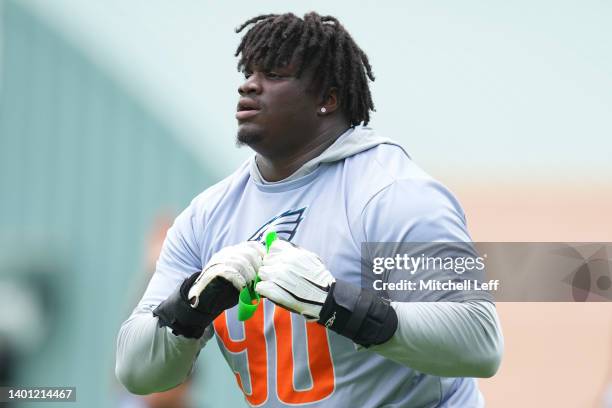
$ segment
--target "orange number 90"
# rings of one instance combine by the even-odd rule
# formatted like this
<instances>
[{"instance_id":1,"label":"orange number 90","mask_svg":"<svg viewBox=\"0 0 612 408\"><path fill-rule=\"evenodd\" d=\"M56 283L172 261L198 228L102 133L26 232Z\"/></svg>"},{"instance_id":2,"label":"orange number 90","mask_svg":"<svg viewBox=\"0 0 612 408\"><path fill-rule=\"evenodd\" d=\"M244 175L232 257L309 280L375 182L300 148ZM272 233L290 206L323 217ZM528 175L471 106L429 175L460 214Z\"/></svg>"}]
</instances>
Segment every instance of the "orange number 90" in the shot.
<instances>
[{"instance_id":1,"label":"orange number 90","mask_svg":"<svg viewBox=\"0 0 612 408\"><path fill-rule=\"evenodd\" d=\"M276 388L279 401L288 404L305 404L315 402L326 398L334 391L335 381L333 364L330 353L327 332L324 327L313 322L306 322L308 364L312 380L312 387L305 390L296 390L293 381L295 368L292 347L292 325L290 312L275 305L273 320L276 336ZM214 322L214 327L217 335L227 350L233 353L239 353L246 352L251 393L247 393L244 387L242 379L239 373L235 372L236 379L248 402L255 406L263 404L268 399L268 361L266 339L264 331L264 307L259 307L251 319L247 320L244 324L244 339L236 341L230 338L228 329L226 312L222 313Z\"/></svg>"}]
</instances>

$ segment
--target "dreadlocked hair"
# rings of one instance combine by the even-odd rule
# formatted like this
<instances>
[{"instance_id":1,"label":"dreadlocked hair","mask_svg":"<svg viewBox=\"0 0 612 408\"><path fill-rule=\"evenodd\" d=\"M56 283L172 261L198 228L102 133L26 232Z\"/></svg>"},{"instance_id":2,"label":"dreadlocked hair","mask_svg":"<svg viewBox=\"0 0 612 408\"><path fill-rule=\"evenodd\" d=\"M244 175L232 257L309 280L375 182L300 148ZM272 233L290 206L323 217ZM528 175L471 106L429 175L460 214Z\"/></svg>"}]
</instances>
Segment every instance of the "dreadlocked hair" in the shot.
<instances>
[{"instance_id":1,"label":"dreadlocked hair","mask_svg":"<svg viewBox=\"0 0 612 408\"><path fill-rule=\"evenodd\" d=\"M300 18L291 13L259 15L246 21L234 30L239 33L248 26L252 25L244 35L235 53L236 58L240 55L238 71L254 66L267 71L286 66L292 63L297 65L297 78L309 67L314 67L314 80L322 95L334 86L337 90L340 106L349 119L351 126L361 124L367 125L370 119L369 113L374 107L367 79L375 80L367 55L360 49L349 34L336 18L331 16L321 16L313 11Z\"/></svg>"}]
</instances>

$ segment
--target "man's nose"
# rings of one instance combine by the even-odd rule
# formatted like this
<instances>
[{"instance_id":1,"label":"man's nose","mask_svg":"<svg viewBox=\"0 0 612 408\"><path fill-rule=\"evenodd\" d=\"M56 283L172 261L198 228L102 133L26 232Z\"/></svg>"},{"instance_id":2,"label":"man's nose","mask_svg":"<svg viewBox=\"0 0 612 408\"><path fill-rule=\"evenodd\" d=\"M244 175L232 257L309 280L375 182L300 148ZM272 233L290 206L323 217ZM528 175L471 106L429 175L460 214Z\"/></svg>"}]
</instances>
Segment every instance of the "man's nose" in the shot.
<instances>
[{"instance_id":1,"label":"man's nose","mask_svg":"<svg viewBox=\"0 0 612 408\"><path fill-rule=\"evenodd\" d=\"M261 93L261 86L258 73L253 73L240 85L238 89L238 93L242 96L252 93L258 94Z\"/></svg>"}]
</instances>

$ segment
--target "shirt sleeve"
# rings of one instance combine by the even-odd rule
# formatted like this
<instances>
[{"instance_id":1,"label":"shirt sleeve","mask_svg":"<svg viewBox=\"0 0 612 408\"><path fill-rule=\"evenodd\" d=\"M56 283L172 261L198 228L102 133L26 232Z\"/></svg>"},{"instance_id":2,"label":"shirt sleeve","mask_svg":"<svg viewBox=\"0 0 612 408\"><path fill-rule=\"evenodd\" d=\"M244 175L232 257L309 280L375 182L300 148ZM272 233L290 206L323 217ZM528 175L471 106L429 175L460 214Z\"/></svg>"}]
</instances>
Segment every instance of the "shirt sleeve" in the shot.
<instances>
[{"instance_id":1,"label":"shirt sleeve","mask_svg":"<svg viewBox=\"0 0 612 408\"><path fill-rule=\"evenodd\" d=\"M187 276L202 270L197 241L197 224L193 203L178 216L168 232L154 273L142 298L130 316L122 325L118 335L115 373L118 379L130 392L137 394L146 394L163 391L174 387L185 381L191 372L195 361L201 349L213 334L212 328L208 327L201 339L192 339L174 335L165 327L159 327L158 318L151 312L176 289Z\"/></svg>"},{"instance_id":2,"label":"shirt sleeve","mask_svg":"<svg viewBox=\"0 0 612 408\"><path fill-rule=\"evenodd\" d=\"M487 377L493 375L500 364L503 347L503 340L497 314L491 297L486 295L466 296L446 290L435 302L417 302L402 294L391 294L392 305L398 316L398 329L389 342L368 349L427 374L454 377ZM362 232L365 242L396 243L416 242L421 243L470 242L471 238L467 230L464 213L456 199L444 186L432 179L416 179L396 180L373 197L364 208L362 215ZM458 256L457 247L449 245L446 253L439 253L435 256ZM461 246L459 251L465 251L465 246Z\"/></svg>"},{"instance_id":3,"label":"shirt sleeve","mask_svg":"<svg viewBox=\"0 0 612 408\"><path fill-rule=\"evenodd\" d=\"M398 316L398 329L392 338L384 344L370 347L369 350L380 354L385 357L424 373L445 377L476 377L485 378L493 376L499 367L503 346L503 339L495 307L491 302L468 302L391 302Z\"/></svg>"}]
</instances>

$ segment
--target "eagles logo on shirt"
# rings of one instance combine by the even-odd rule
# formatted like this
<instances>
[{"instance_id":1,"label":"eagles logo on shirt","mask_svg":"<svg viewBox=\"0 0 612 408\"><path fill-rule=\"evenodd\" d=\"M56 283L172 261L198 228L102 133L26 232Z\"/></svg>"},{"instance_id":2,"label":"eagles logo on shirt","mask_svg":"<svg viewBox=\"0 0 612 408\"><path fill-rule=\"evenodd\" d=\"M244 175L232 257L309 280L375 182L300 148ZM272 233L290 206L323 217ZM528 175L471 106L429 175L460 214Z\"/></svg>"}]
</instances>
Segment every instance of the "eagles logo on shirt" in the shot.
<instances>
[{"instance_id":1,"label":"eagles logo on shirt","mask_svg":"<svg viewBox=\"0 0 612 408\"><path fill-rule=\"evenodd\" d=\"M277 234L279 238L288 241L292 240L303 218L303 214L307 207L296 210L290 210L286 211L280 215L273 218L258 229L248 240L251 241L261 241L264 233L271 227Z\"/></svg>"}]
</instances>

